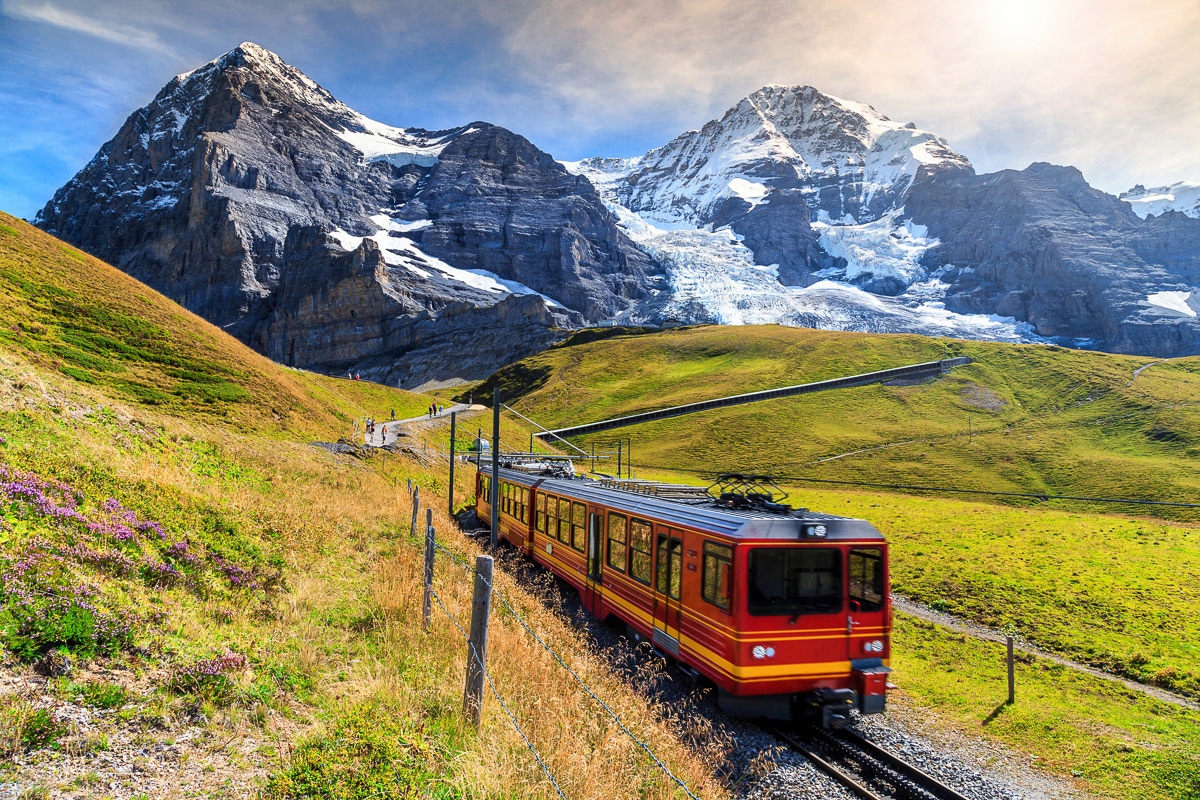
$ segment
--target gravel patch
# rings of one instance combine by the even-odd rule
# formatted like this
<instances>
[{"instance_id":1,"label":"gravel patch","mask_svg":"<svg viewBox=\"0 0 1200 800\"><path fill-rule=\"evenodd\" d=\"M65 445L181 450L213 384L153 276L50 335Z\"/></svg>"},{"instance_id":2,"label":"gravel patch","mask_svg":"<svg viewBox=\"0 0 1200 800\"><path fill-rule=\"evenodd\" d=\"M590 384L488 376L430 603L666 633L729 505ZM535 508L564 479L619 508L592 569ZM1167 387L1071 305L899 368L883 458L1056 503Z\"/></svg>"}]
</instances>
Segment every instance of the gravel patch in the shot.
<instances>
[{"instance_id":1,"label":"gravel patch","mask_svg":"<svg viewBox=\"0 0 1200 800\"><path fill-rule=\"evenodd\" d=\"M28 708L49 710L62 732L54 749L43 748L21 753L0 764L0 800L16 800L24 796L63 798L182 798L255 798L269 773L280 766L280 751L304 727L271 708L255 723L246 716L239 720L209 721L198 711L173 713L152 694L161 670L138 675L129 670L95 665L75 672L69 678L76 683L99 682L122 685L130 694L130 701L121 708L106 709L84 706L82 697L61 697L51 679L12 665L0 666L0 702L25 704Z\"/></svg>"}]
</instances>

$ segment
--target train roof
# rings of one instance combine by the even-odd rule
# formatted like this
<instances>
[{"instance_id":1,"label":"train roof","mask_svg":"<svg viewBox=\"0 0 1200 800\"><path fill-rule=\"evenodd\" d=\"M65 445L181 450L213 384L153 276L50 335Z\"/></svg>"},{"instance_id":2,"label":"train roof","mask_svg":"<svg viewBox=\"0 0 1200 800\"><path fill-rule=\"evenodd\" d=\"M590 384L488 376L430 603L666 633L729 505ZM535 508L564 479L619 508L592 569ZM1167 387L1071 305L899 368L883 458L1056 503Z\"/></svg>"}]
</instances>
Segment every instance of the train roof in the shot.
<instances>
[{"instance_id":1,"label":"train roof","mask_svg":"<svg viewBox=\"0 0 1200 800\"><path fill-rule=\"evenodd\" d=\"M591 479L563 479L533 475L501 467L500 475L503 480L599 505L673 525L708 531L733 538L796 540L812 541L804 532L818 525L824 526L826 540L883 540L882 534L868 521L799 509L784 513L753 509L731 509L719 507L715 503L703 504L686 502L610 487Z\"/></svg>"}]
</instances>

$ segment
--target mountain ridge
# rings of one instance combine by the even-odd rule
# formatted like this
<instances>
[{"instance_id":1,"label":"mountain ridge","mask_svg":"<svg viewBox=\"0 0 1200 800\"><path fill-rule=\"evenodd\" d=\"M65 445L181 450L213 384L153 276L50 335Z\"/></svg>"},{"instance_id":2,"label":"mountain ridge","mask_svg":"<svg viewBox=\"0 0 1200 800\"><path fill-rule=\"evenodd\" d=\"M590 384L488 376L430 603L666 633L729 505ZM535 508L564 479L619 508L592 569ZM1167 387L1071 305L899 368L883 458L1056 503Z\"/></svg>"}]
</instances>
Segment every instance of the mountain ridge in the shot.
<instances>
[{"instance_id":1,"label":"mountain ridge","mask_svg":"<svg viewBox=\"0 0 1200 800\"><path fill-rule=\"evenodd\" d=\"M594 324L760 323L1036 342L1165 355L1195 352L1200 340L1191 299L1200 283L1200 220L1169 214L1144 218L1087 194L1082 176L1028 169L1024 178L982 176L940 136L807 86L767 85L732 105L723 116L636 157L560 163L518 134L482 121L442 131L395 127L364 117L267 49L248 42L170 82L38 214L37 224L124 269L283 363L411 387L430 381L483 377L502 364L561 339L565 330ZM944 204L969 202L971 215Z\"/></svg>"}]
</instances>

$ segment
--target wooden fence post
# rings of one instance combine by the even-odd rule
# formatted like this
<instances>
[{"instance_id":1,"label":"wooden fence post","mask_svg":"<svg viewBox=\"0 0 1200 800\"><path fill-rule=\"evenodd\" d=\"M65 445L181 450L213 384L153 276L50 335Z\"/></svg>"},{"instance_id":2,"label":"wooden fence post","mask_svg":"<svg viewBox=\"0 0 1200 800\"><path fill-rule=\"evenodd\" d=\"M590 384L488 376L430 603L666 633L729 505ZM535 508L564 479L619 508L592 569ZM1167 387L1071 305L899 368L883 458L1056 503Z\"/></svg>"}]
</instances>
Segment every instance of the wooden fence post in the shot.
<instances>
[{"instance_id":1,"label":"wooden fence post","mask_svg":"<svg viewBox=\"0 0 1200 800\"><path fill-rule=\"evenodd\" d=\"M431 631L432 590L436 541L434 527L432 523L432 508L427 511L426 543L424 569L423 623L423 628L426 633Z\"/></svg>"},{"instance_id":2,"label":"wooden fence post","mask_svg":"<svg viewBox=\"0 0 1200 800\"><path fill-rule=\"evenodd\" d=\"M412 520L410 528L410 538L415 537L415 528L417 523L419 507L419 487L414 487L412 491Z\"/></svg>"},{"instance_id":3,"label":"wooden fence post","mask_svg":"<svg viewBox=\"0 0 1200 800\"><path fill-rule=\"evenodd\" d=\"M1014 655L1014 640L1012 636L1007 636L1007 657L1008 679L1008 696L1007 703L1011 705L1015 702L1015 678Z\"/></svg>"},{"instance_id":4,"label":"wooden fence post","mask_svg":"<svg viewBox=\"0 0 1200 800\"><path fill-rule=\"evenodd\" d=\"M482 705L485 676L486 655L493 569L493 557L481 554L476 560L474 591L468 648L468 659L464 695L464 712L477 730L480 726L482 717Z\"/></svg>"}]
</instances>

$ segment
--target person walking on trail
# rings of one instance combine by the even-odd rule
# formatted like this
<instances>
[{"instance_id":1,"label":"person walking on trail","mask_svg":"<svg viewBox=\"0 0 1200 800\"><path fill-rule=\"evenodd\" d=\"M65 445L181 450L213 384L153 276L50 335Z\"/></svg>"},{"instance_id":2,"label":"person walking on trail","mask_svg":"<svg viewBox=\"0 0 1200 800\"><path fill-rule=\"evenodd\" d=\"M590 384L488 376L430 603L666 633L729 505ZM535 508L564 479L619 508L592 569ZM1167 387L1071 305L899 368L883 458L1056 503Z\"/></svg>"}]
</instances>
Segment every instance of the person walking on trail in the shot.
<instances>
[{"instance_id":1,"label":"person walking on trail","mask_svg":"<svg viewBox=\"0 0 1200 800\"><path fill-rule=\"evenodd\" d=\"M390 410L391 420L394 421L396 417L395 414L396 413L394 408Z\"/></svg>"},{"instance_id":2,"label":"person walking on trail","mask_svg":"<svg viewBox=\"0 0 1200 800\"><path fill-rule=\"evenodd\" d=\"M443 414L444 412L444 405L442 404L438 404L438 412L439 416Z\"/></svg>"}]
</instances>

